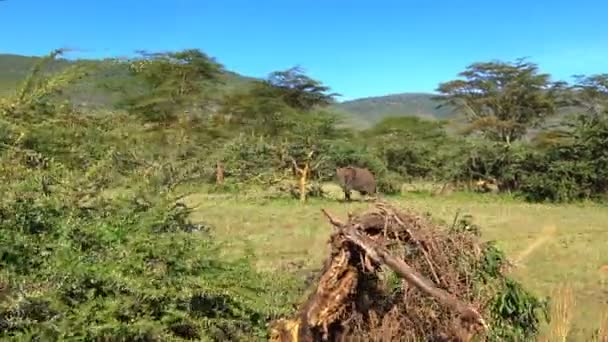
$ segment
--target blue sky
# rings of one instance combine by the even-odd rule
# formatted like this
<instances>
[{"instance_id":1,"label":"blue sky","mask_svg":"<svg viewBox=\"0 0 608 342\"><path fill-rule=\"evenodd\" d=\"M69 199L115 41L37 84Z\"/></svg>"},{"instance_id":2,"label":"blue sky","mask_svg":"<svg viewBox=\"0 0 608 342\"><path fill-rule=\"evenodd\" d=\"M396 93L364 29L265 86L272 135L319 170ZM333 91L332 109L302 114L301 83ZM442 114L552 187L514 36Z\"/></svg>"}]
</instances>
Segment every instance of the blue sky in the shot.
<instances>
[{"instance_id":1,"label":"blue sky","mask_svg":"<svg viewBox=\"0 0 608 342\"><path fill-rule=\"evenodd\" d=\"M395 1L379 0L162 0L7 0L0 2L0 52L33 55L42 55L59 46L81 49L72 56L97 57L128 55L137 49L157 50L174 50L186 48L200 48L230 69L249 76L262 77L275 70L301 65L311 77L321 80L346 99L402 92L431 92L440 82L452 79L470 63L494 59L509 60L525 56L558 79L568 79L570 75L608 72L608 0L544 0L512 1L410 0Z\"/></svg>"}]
</instances>

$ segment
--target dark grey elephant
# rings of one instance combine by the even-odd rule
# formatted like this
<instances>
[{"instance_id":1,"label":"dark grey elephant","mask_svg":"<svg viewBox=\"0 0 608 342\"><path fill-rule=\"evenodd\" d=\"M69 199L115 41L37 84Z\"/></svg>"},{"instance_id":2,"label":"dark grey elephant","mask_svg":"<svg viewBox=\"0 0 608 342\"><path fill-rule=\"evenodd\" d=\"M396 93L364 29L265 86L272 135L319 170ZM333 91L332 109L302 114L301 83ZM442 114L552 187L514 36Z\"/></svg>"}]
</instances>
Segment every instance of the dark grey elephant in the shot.
<instances>
[{"instance_id":1,"label":"dark grey elephant","mask_svg":"<svg viewBox=\"0 0 608 342\"><path fill-rule=\"evenodd\" d=\"M376 195L377 191L376 180L373 174L368 169L350 166L347 167L337 168L336 173L338 181L344 192L346 201L351 201L350 195L352 190L356 190L362 195Z\"/></svg>"}]
</instances>

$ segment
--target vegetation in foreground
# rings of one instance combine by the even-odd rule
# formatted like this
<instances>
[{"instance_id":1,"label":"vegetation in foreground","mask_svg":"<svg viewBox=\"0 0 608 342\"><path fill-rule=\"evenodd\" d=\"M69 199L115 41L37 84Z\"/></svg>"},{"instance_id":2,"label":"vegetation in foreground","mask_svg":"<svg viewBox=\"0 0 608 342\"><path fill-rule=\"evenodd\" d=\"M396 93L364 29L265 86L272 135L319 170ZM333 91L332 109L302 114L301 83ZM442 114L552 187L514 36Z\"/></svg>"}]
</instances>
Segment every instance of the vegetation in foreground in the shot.
<instances>
[{"instance_id":1,"label":"vegetation in foreground","mask_svg":"<svg viewBox=\"0 0 608 342\"><path fill-rule=\"evenodd\" d=\"M552 82L529 62L473 64L462 76L466 79L441 85L442 100L474 110L465 111L469 136L448 135L442 123L410 118L388 119L370 129L356 132L339 125L339 119L326 108L334 99L326 87L295 69L274 73L268 79L249 83L246 87L224 88L223 67L196 49L172 53L145 55L130 61L76 62L58 71L46 68L61 50L40 61L15 92L0 102L0 188L1 272L0 322L2 337L51 339L82 338L167 340L183 338L220 339L265 339L269 320L289 314L303 286L302 274L288 267L284 272L270 272L253 264L264 260L245 252L238 258L225 257L233 240L251 242L253 237L243 234L248 225L232 226L239 233L222 237L211 217L215 204L203 201L207 209L196 213L198 224L189 223L190 210L176 204L185 185L208 184L208 193L233 195L256 186L265 188L266 201L287 200L288 214L268 213L275 223L285 224L282 217L298 218L291 230L307 229L301 218L324 191L320 183L331 179L335 167L355 164L369 168L377 175L381 193L397 194L403 181L426 180L457 186L478 181L496 183L499 191L534 201L602 201L606 192L606 76L583 77L574 87ZM114 108L83 110L65 91L101 73L105 74L102 85L116 100ZM568 120L555 130L543 131L532 144L524 140L525 133L555 113L563 103L581 110L575 120ZM310 202L296 210L289 199L294 196ZM240 216L223 208L225 220ZM593 277L580 278L586 285L594 282ZM243 214L248 208L242 205L235 207ZM277 235L280 228L267 230ZM313 239L325 239L325 232ZM586 246L584 252L598 252ZM471 88L480 96L470 96Z\"/></svg>"}]
</instances>

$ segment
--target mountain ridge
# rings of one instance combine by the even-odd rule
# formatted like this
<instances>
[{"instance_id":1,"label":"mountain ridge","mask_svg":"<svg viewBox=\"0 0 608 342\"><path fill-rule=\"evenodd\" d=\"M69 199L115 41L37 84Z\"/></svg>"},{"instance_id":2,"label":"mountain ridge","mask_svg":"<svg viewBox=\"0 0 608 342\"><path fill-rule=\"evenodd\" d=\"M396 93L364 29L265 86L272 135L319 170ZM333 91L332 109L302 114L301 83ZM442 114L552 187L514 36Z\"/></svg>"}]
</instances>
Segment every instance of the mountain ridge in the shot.
<instances>
[{"instance_id":1,"label":"mountain ridge","mask_svg":"<svg viewBox=\"0 0 608 342\"><path fill-rule=\"evenodd\" d=\"M328 108L343 116L344 116L349 125L361 128L369 128L386 117L395 116L415 116L433 120L450 118L451 114L448 109L436 109L438 103L431 98L436 94L420 92L410 92L406 93L396 93L379 96L369 96L335 103ZM10 94L28 74L34 65L43 56L30 56L8 53L0 53L0 96ZM78 100L93 106L107 106L112 97L99 89L93 90L94 84L85 84L86 91L81 90L76 93L87 94L86 98L77 95ZM246 76L230 70L226 70L223 76L225 90L237 89L258 78ZM75 59L58 58L50 64L53 70L64 68L77 61L94 62L98 60L101 64L102 59ZM100 75L99 78L109 77L106 75Z\"/></svg>"},{"instance_id":2,"label":"mountain ridge","mask_svg":"<svg viewBox=\"0 0 608 342\"><path fill-rule=\"evenodd\" d=\"M452 118L454 114L451 107L436 108L440 103L432 98L438 95L432 93L416 92L407 92L405 93L396 93L380 96L373 96L355 99L342 102L332 105L332 108L342 113L351 115L353 120L363 125L370 126L379 122L386 117L397 116L414 116L426 119L435 120L444 120Z\"/></svg>"}]
</instances>

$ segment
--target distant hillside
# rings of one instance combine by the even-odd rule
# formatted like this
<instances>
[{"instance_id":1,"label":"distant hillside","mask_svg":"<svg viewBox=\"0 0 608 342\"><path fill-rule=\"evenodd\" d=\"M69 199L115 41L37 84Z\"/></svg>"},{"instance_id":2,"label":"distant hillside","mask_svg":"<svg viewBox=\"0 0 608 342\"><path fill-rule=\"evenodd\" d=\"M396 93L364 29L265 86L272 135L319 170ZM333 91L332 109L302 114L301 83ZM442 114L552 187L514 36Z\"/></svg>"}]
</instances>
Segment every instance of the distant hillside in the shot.
<instances>
[{"instance_id":1,"label":"distant hillside","mask_svg":"<svg viewBox=\"0 0 608 342\"><path fill-rule=\"evenodd\" d=\"M15 90L15 88L19 82L25 78L36 61L40 59L40 57L23 56L10 54L0 54L0 95L9 93ZM67 66L69 62L65 60L58 59L52 63L51 69L60 68Z\"/></svg>"},{"instance_id":2,"label":"distant hillside","mask_svg":"<svg viewBox=\"0 0 608 342\"><path fill-rule=\"evenodd\" d=\"M433 94L423 93L404 93L384 96L364 98L347 101L336 104L332 107L338 112L341 113L346 120L347 124L360 128L368 128L379 122L386 117L401 116L414 116L434 120L446 120L450 122L447 127L449 131L454 131L466 126L466 121L463 116L454 112L453 107L448 106L436 109L440 102L432 100ZM548 118L547 122L542 127L548 127L557 125L566 115L574 114L580 112L581 108L568 107L564 108L560 108L556 116ZM530 133L535 134L539 129L531 129Z\"/></svg>"},{"instance_id":3,"label":"distant hillside","mask_svg":"<svg viewBox=\"0 0 608 342\"><path fill-rule=\"evenodd\" d=\"M423 93L404 93L375 97L362 98L335 104L330 108L342 115L347 126L359 128L369 128L386 117L395 116L414 116L429 119L448 119L453 122L449 125L452 129L458 127L461 123L454 122L456 118L450 107L436 108L439 103L432 100L433 94ZM108 80L119 81L128 76L124 66L110 70L106 69L101 73L77 85L68 91L68 95L75 103L84 104L90 107L106 107L114 102L115 96L98 85ZM40 57L23 56L11 54L0 54L0 96L13 92L20 81L26 77L34 64ZM242 88L255 79L228 70L223 76L224 85L220 88L225 91ZM64 59L58 59L51 64L51 69L56 70L67 67L74 62ZM550 121L558 121L560 116ZM97 61L88 61L92 63L100 63Z\"/></svg>"},{"instance_id":4,"label":"distant hillside","mask_svg":"<svg viewBox=\"0 0 608 342\"><path fill-rule=\"evenodd\" d=\"M428 119L446 119L452 117L453 114L450 108L443 108L437 109L438 102L432 100L433 94L421 93L403 93L376 97L363 98L344 102L334 105L335 109L340 112L351 115L353 120L360 126L370 126L389 116L415 116Z\"/></svg>"},{"instance_id":5,"label":"distant hillside","mask_svg":"<svg viewBox=\"0 0 608 342\"><path fill-rule=\"evenodd\" d=\"M103 74L100 73L77 85L69 91L70 97L78 103L85 103L92 106L106 106L110 104L112 100L112 95L102 88L98 86L105 81L111 80L116 81L128 77L127 72L122 65L112 69L104 69ZM42 57L16 55L12 54L0 54L0 96L9 94L13 92L21 81L28 75L34 65ZM254 79L249 77L243 76L227 70L223 75L222 79L225 84L221 87L225 90L230 90L242 87ZM75 62L64 59L57 59L51 63L50 70L60 70ZM86 62L95 63L100 63L100 61L92 60Z\"/></svg>"}]
</instances>

